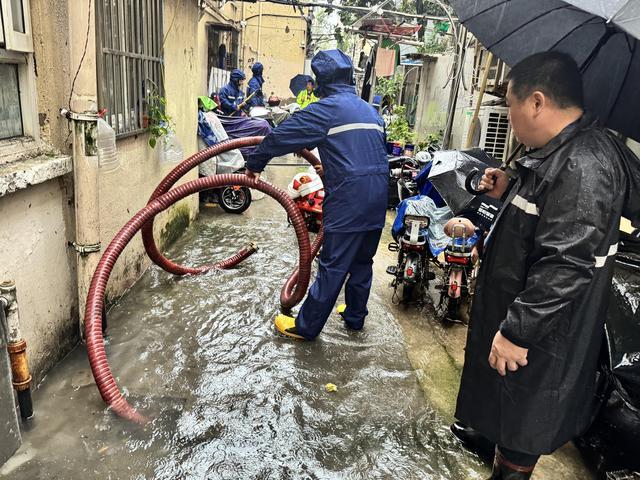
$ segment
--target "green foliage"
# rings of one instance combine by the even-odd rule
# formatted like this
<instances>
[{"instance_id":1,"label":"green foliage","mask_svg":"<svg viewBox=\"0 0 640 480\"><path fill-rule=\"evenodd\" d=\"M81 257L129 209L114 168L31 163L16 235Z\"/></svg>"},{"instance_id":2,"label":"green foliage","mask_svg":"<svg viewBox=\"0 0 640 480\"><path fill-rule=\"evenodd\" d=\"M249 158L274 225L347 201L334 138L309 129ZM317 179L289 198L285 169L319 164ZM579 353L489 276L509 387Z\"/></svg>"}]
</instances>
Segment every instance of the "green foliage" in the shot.
<instances>
[{"instance_id":1,"label":"green foliage","mask_svg":"<svg viewBox=\"0 0 640 480\"><path fill-rule=\"evenodd\" d=\"M426 36L424 44L418 47L418 52L424 54L440 54L445 53L448 47L447 40L441 35L440 31L436 25L436 29L433 30Z\"/></svg>"},{"instance_id":2,"label":"green foliage","mask_svg":"<svg viewBox=\"0 0 640 480\"><path fill-rule=\"evenodd\" d=\"M391 99L392 103L396 100L402 88L404 81L404 77L401 73L397 73L392 77L388 78L382 77L377 77L376 80L375 93L382 96L383 98L387 97Z\"/></svg>"},{"instance_id":3,"label":"green foliage","mask_svg":"<svg viewBox=\"0 0 640 480\"><path fill-rule=\"evenodd\" d=\"M426 150L431 146L436 146L436 145L440 146L442 144L443 134L444 132L441 130L436 133L430 133L423 139L421 139L417 142L416 147L417 151L421 151Z\"/></svg>"},{"instance_id":4,"label":"green foliage","mask_svg":"<svg viewBox=\"0 0 640 480\"><path fill-rule=\"evenodd\" d=\"M396 106L394 109L394 119L388 124L386 132L388 141L393 142L399 142L403 144L412 143L415 141L415 132L412 131L408 123L406 116L406 106Z\"/></svg>"},{"instance_id":5,"label":"green foliage","mask_svg":"<svg viewBox=\"0 0 640 480\"><path fill-rule=\"evenodd\" d=\"M159 90L156 84L150 81L152 88L148 94L147 101L148 128L150 134L148 143L151 148L155 148L158 139L167 135L173 132L173 126L171 117L166 114L166 98L159 94Z\"/></svg>"}]
</instances>

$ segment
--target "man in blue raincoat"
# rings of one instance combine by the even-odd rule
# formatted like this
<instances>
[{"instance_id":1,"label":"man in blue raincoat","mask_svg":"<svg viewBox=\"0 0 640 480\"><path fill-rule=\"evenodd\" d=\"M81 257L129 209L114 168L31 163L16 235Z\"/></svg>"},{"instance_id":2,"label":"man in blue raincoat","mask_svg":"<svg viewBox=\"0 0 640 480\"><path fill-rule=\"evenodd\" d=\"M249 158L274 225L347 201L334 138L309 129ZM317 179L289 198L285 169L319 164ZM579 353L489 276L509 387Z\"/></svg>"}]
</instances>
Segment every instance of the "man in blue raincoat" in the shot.
<instances>
[{"instance_id":1,"label":"man in blue raincoat","mask_svg":"<svg viewBox=\"0 0 640 480\"><path fill-rule=\"evenodd\" d=\"M246 78L245 73L238 69L234 69L231 74L229 83L220 89L219 96L222 111L226 115L235 115L240 111L242 103L244 99L244 94L241 87L243 82Z\"/></svg>"},{"instance_id":2,"label":"man in blue raincoat","mask_svg":"<svg viewBox=\"0 0 640 480\"><path fill-rule=\"evenodd\" d=\"M247 161L247 175L258 182L260 173L272 157L318 147L324 173L325 198L323 206L324 237L317 277L296 319L282 315L276 318L276 328L285 335L300 339L313 339L320 333L330 314L345 281L346 308L339 308L346 327L355 330L363 329L372 278L372 263L385 221L388 183L388 168L385 144L384 122L372 107L357 96L353 82L353 66L350 59L340 49L319 52L313 59L311 65L316 77L322 99L289 118L264 139Z\"/></svg>"},{"instance_id":3,"label":"man in blue raincoat","mask_svg":"<svg viewBox=\"0 0 640 480\"><path fill-rule=\"evenodd\" d=\"M259 61L253 64L252 69L253 77L249 80L246 94L248 99L246 104L249 108L257 106L265 106L264 97L262 87L265 81L263 75L263 66ZM252 95L253 93L253 97L249 98Z\"/></svg>"}]
</instances>

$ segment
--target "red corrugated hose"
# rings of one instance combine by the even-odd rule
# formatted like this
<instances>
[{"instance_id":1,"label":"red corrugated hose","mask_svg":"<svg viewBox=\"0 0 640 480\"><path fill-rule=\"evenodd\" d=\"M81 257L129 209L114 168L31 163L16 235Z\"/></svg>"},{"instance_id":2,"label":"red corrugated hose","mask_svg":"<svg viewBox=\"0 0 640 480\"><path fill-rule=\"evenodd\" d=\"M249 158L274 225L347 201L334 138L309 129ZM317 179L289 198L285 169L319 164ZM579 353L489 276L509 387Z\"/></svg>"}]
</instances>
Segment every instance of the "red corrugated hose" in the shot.
<instances>
[{"instance_id":1,"label":"red corrugated hose","mask_svg":"<svg viewBox=\"0 0 640 480\"><path fill-rule=\"evenodd\" d=\"M208 189L236 185L257 189L274 198L284 207L294 228L299 248L299 258L297 270L298 282L291 293L291 298L300 301L306 293L309 283L311 264L313 258L307 229L301 213L288 194L266 182L256 184L243 174L225 174L200 178L181 185L165 193L157 194L161 188L170 188L179 177L162 183L154 193L153 199L130 220L116 235L105 250L93 276L87 298L85 313L85 334L90 365L95 380L103 400L120 416L138 423L146 423L148 419L135 410L125 399L116 383L107 359L102 330L102 312L105 290L114 265L128 243L138 231L145 227L152 229L152 221L156 215L187 196ZM201 161L222 152L242 146L257 144L261 140L258 136L246 139L234 140L217 145L186 160L171 173L179 171L182 165L201 154Z\"/></svg>"},{"instance_id":2,"label":"red corrugated hose","mask_svg":"<svg viewBox=\"0 0 640 480\"><path fill-rule=\"evenodd\" d=\"M298 299L296 293L296 284L298 283L299 275L299 271L296 267L281 289L280 302L283 309L289 310L300 302L301 298ZM310 263L316 257L321 247L323 240L323 230L321 229L316 236L311 248Z\"/></svg>"},{"instance_id":3,"label":"red corrugated hose","mask_svg":"<svg viewBox=\"0 0 640 480\"><path fill-rule=\"evenodd\" d=\"M224 141L197 153L186 159L173 169L160 183L150 197L149 202L170 190L185 174L201 163L224 152L235 149L258 145L264 137L256 136ZM230 258L214 264L196 267L186 267L175 263L163 256L156 245L153 235L153 218L142 229L142 239L147 253L153 262L168 272L179 275L204 273L213 269L223 269L232 268L256 251L246 247L237 254ZM312 165L319 165L320 161L306 149L299 153ZM252 187L254 185L246 185Z\"/></svg>"}]
</instances>

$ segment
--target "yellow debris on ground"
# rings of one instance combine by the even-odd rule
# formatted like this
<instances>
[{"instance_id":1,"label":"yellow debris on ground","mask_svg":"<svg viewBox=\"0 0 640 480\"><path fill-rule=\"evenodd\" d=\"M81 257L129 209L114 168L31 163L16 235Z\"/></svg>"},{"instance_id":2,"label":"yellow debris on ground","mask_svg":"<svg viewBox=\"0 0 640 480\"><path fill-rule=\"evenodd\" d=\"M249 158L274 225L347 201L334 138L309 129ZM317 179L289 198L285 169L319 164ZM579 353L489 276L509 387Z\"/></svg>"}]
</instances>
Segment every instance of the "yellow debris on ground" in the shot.
<instances>
[{"instance_id":1,"label":"yellow debris on ground","mask_svg":"<svg viewBox=\"0 0 640 480\"><path fill-rule=\"evenodd\" d=\"M338 389L336 385L332 383L327 383L325 386L325 390L328 392L336 392Z\"/></svg>"}]
</instances>

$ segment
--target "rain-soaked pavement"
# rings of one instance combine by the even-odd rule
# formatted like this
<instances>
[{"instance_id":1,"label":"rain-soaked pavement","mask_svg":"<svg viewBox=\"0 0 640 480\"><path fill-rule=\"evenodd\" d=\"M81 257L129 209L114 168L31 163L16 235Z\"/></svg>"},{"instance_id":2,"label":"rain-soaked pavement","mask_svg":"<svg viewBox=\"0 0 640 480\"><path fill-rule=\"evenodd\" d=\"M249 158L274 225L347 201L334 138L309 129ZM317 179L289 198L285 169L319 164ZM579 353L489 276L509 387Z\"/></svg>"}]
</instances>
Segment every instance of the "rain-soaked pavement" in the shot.
<instances>
[{"instance_id":1,"label":"rain-soaked pavement","mask_svg":"<svg viewBox=\"0 0 640 480\"><path fill-rule=\"evenodd\" d=\"M280 287L296 262L297 252L293 230L288 227L284 210L268 198L255 202L244 216L227 215L217 208L203 210L199 219L169 251L169 257L194 265L225 257L247 241L258 241L261 250L234 271L213 272L204 276L177 278L153 266L109 312L108 356L119 383L135 406L156 417L145 429L128 424L105 409L91 376L84 347L80 346L50 373L34 395L36 417L23 435L24 446L0 471L0 477L10 479L446 479L485 478L487 467L462 449L450 438L448 423L426 401L409 361L395 310L389 308L390 291L376 287L370 296L370 314L363 332L347 332L336 318L331 318L317 342L302 343L276 336L271 321L277 313ZM290 167L270 167L270 179L282 187L297 169ZM326 383L336 384L339 390L331 394L324 389Z\"/></svg>"}]
</instances>

